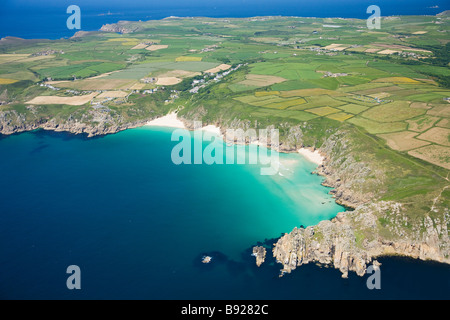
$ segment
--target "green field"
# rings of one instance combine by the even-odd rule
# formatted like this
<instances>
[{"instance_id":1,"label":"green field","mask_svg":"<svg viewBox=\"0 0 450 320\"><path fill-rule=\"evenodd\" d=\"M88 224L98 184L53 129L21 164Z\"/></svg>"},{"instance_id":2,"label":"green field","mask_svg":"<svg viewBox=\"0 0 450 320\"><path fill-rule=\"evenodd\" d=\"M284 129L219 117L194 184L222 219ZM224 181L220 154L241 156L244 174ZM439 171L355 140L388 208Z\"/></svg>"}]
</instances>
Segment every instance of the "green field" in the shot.
<instances>
[{"instance_id":1,"label":"green field","mask_svg":"<svg viewBox=\"0 0 450 320\"><path fill-rule=\"evenodd\" d=\"M444 99L450 97L447 34L450 30L447 18L436 24L432 17L406 17L385 20L383 30L373 32L365 29L365 21L356 19L277 17L266 19L235 18L231 19L193 18L172 18L156 21L134 22L127 24L132 30L123 34L105 32L88 34L73 39L49 40L14 40L0 44L0 94L8 98L8 104L2 105L0 110L18 109L30 119L35 118L22 105L36 96L71 95L65 89L93 91L123 90L130 94L127 101L115 100L103 102L124 119L140 119L175 108L182 107L182 115L200 116L207 122L226 121L236 119L262 125L278 124L320 128L321 123L331 126L350 126L383 141L390 139L386 147L419 145L412 133L423 133L432 145L446 147L443 137L431 138L425 132L440 133L449 126L450 106ZM224 77L215 79L204 71L227 63L232 71ZM54 84L63 90L56 93L48 88L35 86L48 78L68 81ZM313 130L320 138L311 138L310 144L316 144L325 136L326 128ZM153 51L145 49L147 42L168 47ZM407 55L377 53L387 49L403 52ZM43 118L58 116L57 109L45 109L54 115L42 114ZM156 94L145 96L144 90L162 89ZM199 92L192 94L188 92L197 84ZM342 26L339 28L326 28L326 24ZM342 48L336 51L326 49L334 46ZM436 166L439 158L433 157L432 163ZM422 152L419 161L426 159ZM141 48L133 49L137 44L142 44ZM177 98L170 98L174 91ZM101 74L101 78L90 79Z\"/></svg>"}]
</instances>

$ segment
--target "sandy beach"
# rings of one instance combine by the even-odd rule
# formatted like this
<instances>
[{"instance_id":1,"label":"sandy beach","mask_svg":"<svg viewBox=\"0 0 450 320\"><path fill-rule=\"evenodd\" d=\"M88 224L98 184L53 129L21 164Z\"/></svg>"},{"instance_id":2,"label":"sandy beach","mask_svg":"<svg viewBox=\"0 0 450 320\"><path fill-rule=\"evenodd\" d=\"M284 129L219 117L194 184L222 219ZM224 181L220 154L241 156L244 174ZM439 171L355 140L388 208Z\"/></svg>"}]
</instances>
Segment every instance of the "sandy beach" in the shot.
<instances>
[{"instance_id":1,"label":"sandy beach","mask_svg":"<svg viewBox=\"0 0 450 320\"><path fill-rule=\"evenodd\" d=\"M150 121L145 125L152 126L180 128L187 129L185 125L182 121L178 119L176 112L172 112L164 116ZM304 156L308 160L318 165L323 165L324 157L320 154L318 150L313 151L307 148L302 148L298 150L298 153ZM220 128L214 125L208 125L201 128L201 130L220 137L224 139L223 135ZM259 145L259 141L252 142Z\"/></svg>"},{"instance_id":2,"label":"sandy beach","mask_svg":"<svg viewBox=\"0 0 450 320\"><path fill-rule=\"evenodd\" d=\"M302 148L298 150L298 153L302 155L308 160L318 165L322 165L324 160L324 157L320 154L318 150L312 151L310 149L304 148Z\"/></svg>"},{"instance_id":3,"label":"sandy beach","mask_svg":"<svg viewBox=\"0 0 450 320\"><path fill-rule=\"evenodd\" d=\"M221 137L222 139L224 138L219 127L212 125L209 125L202 127L200 130L207 132L213 135Z\"/></svg>"},{"instance_id":4,"label":"sandy beach","mask_svg":"<svg viewBox=\"0 0 450 320\"><path fill-rule=\"evenodd\" d=\"M178 119L177 114L176 112L172 112L164 116L150 121L145 125L152 126L166 127L181 128L186 128L186 127L182 121Z\"/></svg>"}]
</instances>

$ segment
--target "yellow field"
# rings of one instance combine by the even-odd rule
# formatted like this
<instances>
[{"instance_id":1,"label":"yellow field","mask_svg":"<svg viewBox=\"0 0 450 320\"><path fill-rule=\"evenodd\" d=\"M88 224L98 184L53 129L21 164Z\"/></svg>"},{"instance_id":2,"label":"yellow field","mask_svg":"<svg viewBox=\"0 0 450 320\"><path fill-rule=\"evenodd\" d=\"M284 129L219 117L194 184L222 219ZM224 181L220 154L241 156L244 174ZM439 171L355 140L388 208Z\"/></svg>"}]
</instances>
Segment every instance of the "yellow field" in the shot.
<instances>
[{"instance_id":1,"label":"yellow field","mask_svg":"<svg viewBox=\"0 0 450 320\"><path fill-rule=\"evenodd\" d=\"M386 83L401 84L412 84L421 83L418 81L410 78L404 77L389 77L387 78L380 78L373 81L371 81L375 83L380 82Z\"/></svg>"},{"instance_id":2,"label":"yellow field","mask_svg":"<svg viewBox=\"0 0 450 320\"><path fill-rule=\"evenodd\" d=\"M340 112L340 110L334 108L328 107L318 107L320 108L316 108L305 110L305 111L321 116L326 116L331 114ZM346 119L350 118L352 117L349 117Z\"/></svg>"},{"instance_id":3,"label":"yellow field","mask_svg":"<svg viewBox=\"0 0 450 320\"><path fill-rule=\"evenodd\" d=\"M125 42L138 41L137 39L133 38L128 38L122 37L124 38L112 38L107 40L107 42Z\"/></svg>"},{"instance_id":4,"label":"yellow field","mask_svg":"<svg viewBox=\"0 0 450 320\"><path fill-rule=\"evenodd\" d=\"M125 41L127 42L122 42L122 45L125 46L135 46L139 44L139 42L137 41Z\"/></svg>"},{"instance_id":5,"label":"yellow field","mask_svg":"<svg viewBox=\"0 0 450 320\"><path fill-rule=\"evenodd\" d=\"M264 108L279 109L287 109L287 108L299 105L306 103L306 102L303 98L299 98L297 99L289 100L285 101L266 104L263 106Z\"/></svg>"},{"instance_id":6,"label":"yellow field","mask_svg":"<svg viewBox=\"0 0 450 320\"><path fill-rule=\"evenodd\" d=\"M0 84L11 84L17 82L18 82L18 80L10 79L8 79L0 78Z\"/></svg>"},{"instance_id":7,"label":"yellow field","mask_svg":"<svg viewBox=\"0 0 450 320\"><path fill-rule=\"evenodd\" d=\"M351 114L346 113L342 112L338 112L340 113L336 113L328 115L327 118L333 119L334 120L341 121L341 122L351 118L354 116Z\"/></svg>"},{"instance_id":8,"label":"yellow field","mask_svg":"<svg viewBox=\"0 0 450 320\"><path fill-rule=\"evenodd\" d=\"M311 89L302 89L286 91L282 91L279 95L286 98L291 97L308 96L329 95L342 95L341 93L331 90L324 89L318 88L315 88Z\"/></svg>"},{"instance_id":9,"label":"yellow field","mask_svg":"<svg viewBox=\"0 0 450 320\"><path fill-rule=\"evenodd\" d=\"M183 56L182 56L175 58L175 61L180 62L195 62L202 61L202 57Z\"/></svg>"}]
</instances>

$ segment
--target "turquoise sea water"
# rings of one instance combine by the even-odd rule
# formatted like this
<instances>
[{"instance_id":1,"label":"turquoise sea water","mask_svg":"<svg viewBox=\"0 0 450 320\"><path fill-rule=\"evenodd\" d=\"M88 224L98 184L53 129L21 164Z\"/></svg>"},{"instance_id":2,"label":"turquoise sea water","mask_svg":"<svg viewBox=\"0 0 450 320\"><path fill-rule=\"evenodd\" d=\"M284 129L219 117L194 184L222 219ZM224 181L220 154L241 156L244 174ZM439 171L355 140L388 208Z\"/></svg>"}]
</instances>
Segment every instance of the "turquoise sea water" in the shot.
<instances>
[{"instance_id":1,"label":"turquoise sea water","mask_svg":"<svg viewBox=\"0 0 450 320\"><path fill-rule=\"evenodd\" d=\"M281 176L260 176L260 167L253 165L173 165L170 152L177 142L171 142L171 129L143 127L100 138L88 139L67 134L39 131L0 138L0 298L49 299L109 298L170 299L268 299L429 297L448 298L449 270L447 266L388 259L382 265L384 290L376 292L367 289L364 279L351 274L349 279L341 279L339 271L304 265L295 272L280 279L278 275L281 266L270 259L260 268L256 267L250 249L260 241L268 246L269 253L274 239L300 225L308 226L333 217L343 209L332 200L328 189L320 185L322 178L311 173L316 166L296 154L280 154ZM77 264L81 270L81 290L66 289L66 267ZM201 259L206 253L214 257L211 264L202 264Z\"/></svg>"}]
</instances>

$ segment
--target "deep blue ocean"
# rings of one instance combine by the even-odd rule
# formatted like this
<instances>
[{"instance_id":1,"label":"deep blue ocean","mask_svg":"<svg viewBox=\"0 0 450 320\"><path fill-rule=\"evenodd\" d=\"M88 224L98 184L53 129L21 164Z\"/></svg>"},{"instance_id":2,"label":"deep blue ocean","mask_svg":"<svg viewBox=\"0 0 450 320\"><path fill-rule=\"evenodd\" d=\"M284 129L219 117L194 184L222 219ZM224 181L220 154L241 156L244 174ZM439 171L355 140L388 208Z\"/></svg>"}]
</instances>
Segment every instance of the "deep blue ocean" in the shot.
<instances>
[{"instance_id":1,"label":"deep blue ocean","mask_svg":"<svg viewBox=\"0 0 450 320\"><path fill-rule=\"evenodd\" d=\"M68 5L78 5L81 10L81 29L85 31L95 31L100 29L103 24L114 23L120 20L139 21L160 19L170 16L243 17L270 15L313 17L337 17L366 19L370 16L366 12L368 5L379 5L382 16L397 15L434 15L450 8L448 0L343 0L339 1L331 0L319 0L315 1L301 0L280 0L275 3L271 0L231 0L227 1L215 0L211 1L205 0L192 1L180 0L169 0L162 2L139 0L124 3L118 0L102 0L96 1L80 0L76 1L68 0L49 0L43 1L21 0L5 0L0 5L0 37L13 36L29 39L37 38L56 39L64 37L71 37L75 31L67 29L66 22L69 16L66 12Z\"/></svg>"},{"instance_id":2,"label":"deep blue ocean","mask_svg":"<svg viewBox=\"0 0 450 320\"><path fill-rule=\"evenodd\" d=\"M275 239L297 226L315 224L322 220L331 218L344 209L336 204L328 193L330 189L319 185L323 178L310 174L316 166L297 154L280 154L281 175L262 176L257 165L174 165L171 160L171 151L177 142L170 141L172 129L142 127L99 138L90 139L69 134L40 131L0 137L0 299L446 299L450 298L450 266L401 258L381 259L381 290L369 290L365 284L369 276L359 277L351 272L348 279L342 279L338 270L310 265L301 266L291 274L279 278L280 266L269 255ZM68 290L66 286L66 268L75 264L81 268L81 290ZM267 260L259 269L250 253L255 244L266 245L268 252ZM214 257L210 265L200 262L205 254Z\"/></svg>"}]
</instances>

